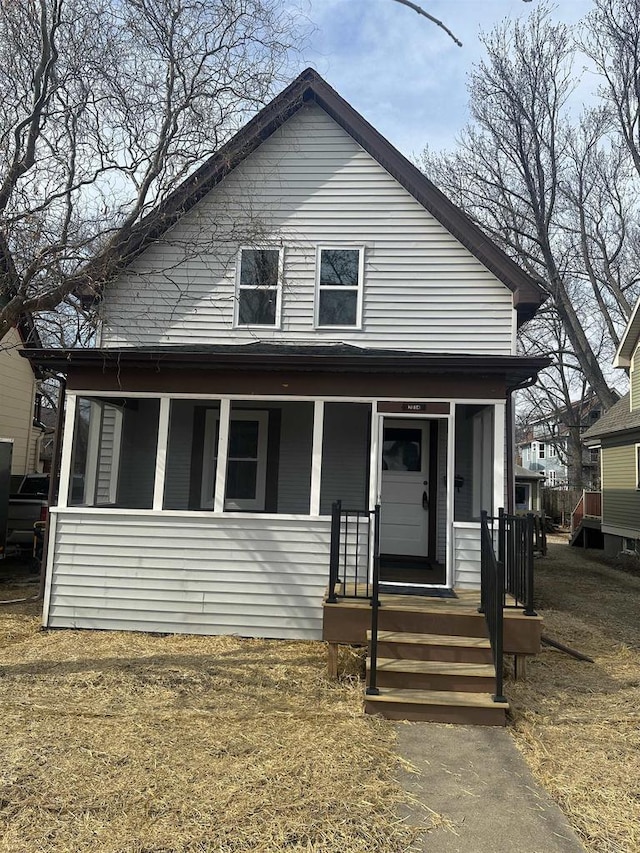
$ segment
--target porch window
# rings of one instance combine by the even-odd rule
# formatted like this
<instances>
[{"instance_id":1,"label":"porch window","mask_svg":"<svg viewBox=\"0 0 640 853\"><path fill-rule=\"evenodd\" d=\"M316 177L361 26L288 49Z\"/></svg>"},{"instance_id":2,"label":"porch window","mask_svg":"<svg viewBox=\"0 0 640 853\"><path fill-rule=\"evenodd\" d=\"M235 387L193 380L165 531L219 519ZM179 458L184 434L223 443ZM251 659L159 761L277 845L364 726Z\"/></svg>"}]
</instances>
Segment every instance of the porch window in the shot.
<instances>
[{"instance_id":1,"label":"porch window","mask_svg":"<svg viewBox=\"0 0 640 853\"><path fill-rule=\"evenodd\" d=\"M493 406L485 406L469 404L456 405L455 448L455 474L458 479L454 499L454 519L461 522L479 520L481 510L486 510L491 516L494 506L493 488L494 484L494 431Z\"/></svg>"},{"instance_id":2,"label":"porch window","mask_svg":"<svg viewBox=\"0 0 640 853\"><path fill-rule=\"evenodd\" d=\"M367 403L327 402L324 408L324 417L320 511L322 515L330 515L333 501L340 500L346 509L369 509L368 489L370 458L371 405Z\"/></svg>"},{"instance_id":3,"label":"porch window","mask_svg":"<svg viewBox=\"0 0 640 853\"><path fill-rule=\"evenodd\" d=\"M636 489L640 491L640 444L635 444L636 464Z\"/></svg>"},{"instance_id":4,"label":"porch window","mask_svg":"<svg viewBox=\"0 0 640 853\"><path fill-rule=\"evenodd\" d=\"M279 326L280 302L281 254L280 249L266 249L244 248L240 250L237 280L237 295L236 326Z\"/></svg>"},{"instance_id":5,"label":"porch window","mask_svg":"<svg viewBox=\"0 0 640 853\"><path fill-rule=\"evenodd\" d=\"M81 398L77 401L68 504L72 506L111 506L121 508L150 509L153 505L153 497L160 402L156 399L133 399Z\"/></svg>"},{"instance_id":6,"label":"porch window","mask_svg":"<svg viewBox=\"0 0 640 853\"><path fill-rule=\"evenodd\" d=\"M229 427L225 505L225 509L264 511L265 505L266 464L268 413L264 411L234 411L231 416ZM220 420L218 411L208 410L206 419L204 439L205 445L201 497L201 508L213 509L214 504Z\"/></svg>"},{"instance_id":7,"label":"porch window","mask_svg":"<svg viewBox=\"0 0 640 853\"><path fill-rule=\"evenodd\" d=\"M314 408L312 402L292 401L233 401L230 407L228 441L223 451L220 444L221 404L219 400L171 400L163 508L178 510L214 510L216 506L216 486L220 484L218 458L221 451L227 458L223 510L230 512L261 512L285 514L308 514L310 510L310 495Z\"/></svg>"},{"instance_id":8,"label":"porch window","mask_svg":"<svg viewBox=\"0 0 640 853\"><path fill-rule=\"evenodd\" d=\"M330 327L359 327L361 323L363 268L364 252L362 248L321 247L318 251L317 276L317 294L316 325L321 328Z\"/></svg>"}]
</instances>

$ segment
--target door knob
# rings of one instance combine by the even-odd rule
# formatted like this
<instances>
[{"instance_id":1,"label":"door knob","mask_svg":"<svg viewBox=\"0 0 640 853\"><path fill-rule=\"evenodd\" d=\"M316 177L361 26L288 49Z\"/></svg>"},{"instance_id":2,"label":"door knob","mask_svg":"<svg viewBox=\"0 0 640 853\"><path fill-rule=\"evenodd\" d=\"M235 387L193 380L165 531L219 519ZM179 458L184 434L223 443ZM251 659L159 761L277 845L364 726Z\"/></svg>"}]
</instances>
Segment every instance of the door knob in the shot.
<instances>
[{"instance_id":1,"label":"door knob","mask_svg":"<svg viewBox=\"0 0 640 853\"><path fill-rule=\"evenodd\" d=\"M429 506L428 496L426 491L423 491L422 501L422 505L424 510L428 510Z\"/></svg>"}]
</instances>

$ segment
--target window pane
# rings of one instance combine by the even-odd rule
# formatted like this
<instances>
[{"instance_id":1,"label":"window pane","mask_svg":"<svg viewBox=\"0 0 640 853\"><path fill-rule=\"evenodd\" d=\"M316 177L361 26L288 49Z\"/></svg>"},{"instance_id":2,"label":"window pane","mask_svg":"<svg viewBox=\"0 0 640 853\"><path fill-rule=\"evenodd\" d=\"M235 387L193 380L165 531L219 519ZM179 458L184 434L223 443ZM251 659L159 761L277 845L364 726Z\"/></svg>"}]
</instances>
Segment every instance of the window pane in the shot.
<instances>
[{"instance_id":1,"label":"window pane","mask_svg":"<svg viewBox=\"0 0 640 853\"><path fill-rule=\"evenodd\" d=\"M252 250L244 249L241 258L240 286L261 286L276 287L278 279L278 272L279 250Z\"/></svg>"},{"instance_id":2,"label":"window pane","mask_svg":"<svg viewBox=\"0 0 640 853\"><path fill-rule=\"evenodd\" d=\"M246 461L230 460L228 464L227 474L226 499L243 499L248 500L255 499L256 495L257 469L258 461Z\"/></svg>"},{"instance_id":3,"label":"window pane","mask_svg":"<svg viewBox=\"0 0 640 853\"><path fill-rule=\"evenodd\" d=\"M277 290L273 289L247 290L242 288L239 292L239 323L243 325L276 325L276 312Z\"/></svg>"},{"instance_id":4,"label":"window pane","mask_svg":"<svg viewBox=\"0 0 640 853\"><path fill-rule=\"evenodd\" d=\"M357 291L321 290L319 294L319 326L353 326L357 324Z\"/></svg>"},{"instance_id":5,"label":"window pane","mask_svg":"<svg viewBox=\"0 0 640 853\"><path fill-rule=\"evenodd\" d=\"M349 249L327 249L321 250L320 285L334 285L357 286L359 269L359 250Z\"/></svg>"},{"instance_id":6,"label":"window pane","mask_svg":"<svg viewBox=\"0 0 640 853\"><path fill-rule=\"evenodd\" d=\"M240 420L232 420L230 424L229 449L229 458L234 459L257 459L258 453L258 446L259 424L257 421Z\"/></svg>"},{"instance_id":7,"label":"window pane","mask_svg":"<svg viewBox=\"0 0 640 853\"><path fill-rule=\"evenodd\" d=\"M383 470L398 471L421 471L421 455L422 433L421 429L397 428L385 428L383 446Z\"/></svg>"}]
</instances>

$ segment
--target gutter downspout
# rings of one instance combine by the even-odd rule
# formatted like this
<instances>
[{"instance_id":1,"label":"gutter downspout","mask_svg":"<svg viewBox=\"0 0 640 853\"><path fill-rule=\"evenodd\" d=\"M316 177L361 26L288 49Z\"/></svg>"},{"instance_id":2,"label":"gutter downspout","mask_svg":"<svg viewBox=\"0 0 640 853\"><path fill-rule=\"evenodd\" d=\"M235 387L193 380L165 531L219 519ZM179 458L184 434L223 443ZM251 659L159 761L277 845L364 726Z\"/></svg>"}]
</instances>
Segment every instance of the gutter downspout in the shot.
<instances>
[{"instance_id":1,"label":"gutter downspout","mask_svg":"<svg viewBox=\"0 0 640 853\"><path fill-rule=\"evenodd\" d=\"M517 390L523 390L537 383L538 377L537 373L535 376L513 386L507 387L506 408L505 412L507 425L506 448L506 453L507 457L506 464L507 496L507 514L513 515L515 507L514 448L514 417L515 413L512 394Z\"/></svg>"},{"instance_id":2,"label":"gutter downspout","mask_svg":"<svg viewBox=\"0 0 640 853\"><path fill-rule=\"evenodd\" d=\"M59 387L57 419L53 447L48 499L48 509L52 507L57 496L62 445L66 389L66 377L58 375ZM48 550L50 522L50 512L48 512L46 525L44 530L43 549L40 571L39 588L36 600L43 600Z\"/></svg>"}]
</instances>

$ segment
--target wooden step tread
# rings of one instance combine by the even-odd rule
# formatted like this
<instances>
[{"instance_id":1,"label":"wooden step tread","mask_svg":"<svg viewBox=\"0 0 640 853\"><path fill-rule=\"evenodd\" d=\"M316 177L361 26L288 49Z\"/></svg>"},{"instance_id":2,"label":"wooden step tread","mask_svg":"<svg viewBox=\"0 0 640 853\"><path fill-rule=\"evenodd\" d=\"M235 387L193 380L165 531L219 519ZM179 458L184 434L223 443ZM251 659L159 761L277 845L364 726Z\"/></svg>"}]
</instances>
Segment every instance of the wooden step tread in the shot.
<instances>
[{"instance_id":1,"label":"wooden step tread","mask_svg":"<svg viewBox=\"0 0 640 853\"><path fill-rule=\"evenodd\" d=\"M380 687L378 695L365 695L366 702L399 703L417 705L434 705L476 708L490 708L507 710L509 706L508 702L494 702L490 694L486 693L480 693L445 691L435 691L416 689L386 688Z\"/></svg>"},{"instance_id":2,"label":"wooden step tread","mask_svg":"<svg viewBox=\"0 0 640 853\"><path fill-rule=\"evenodd\" d=\"M433 645L456 646L463 647L486 648L490 648L490 642L487 638L479 637L472 637L453 635L441 635L425 633L418 633L383 631L378 631L378 642ZM367 630L367 640L371 641L371 632Z\"/></svg>"},{"instance_id":3,"label":"wooden step tread","mask_svg":"<svg viewBox=\"0 0 640 853\"><path fill-rule=\"evenodd\" d=\"M377 671L384 671L405 672L442 675L473 676L495 678L495 669L491 664L421 660L383 658L377 660ZM367 669L370 669L370 658L367 658Z\"/></svg>"}]
</instances>

